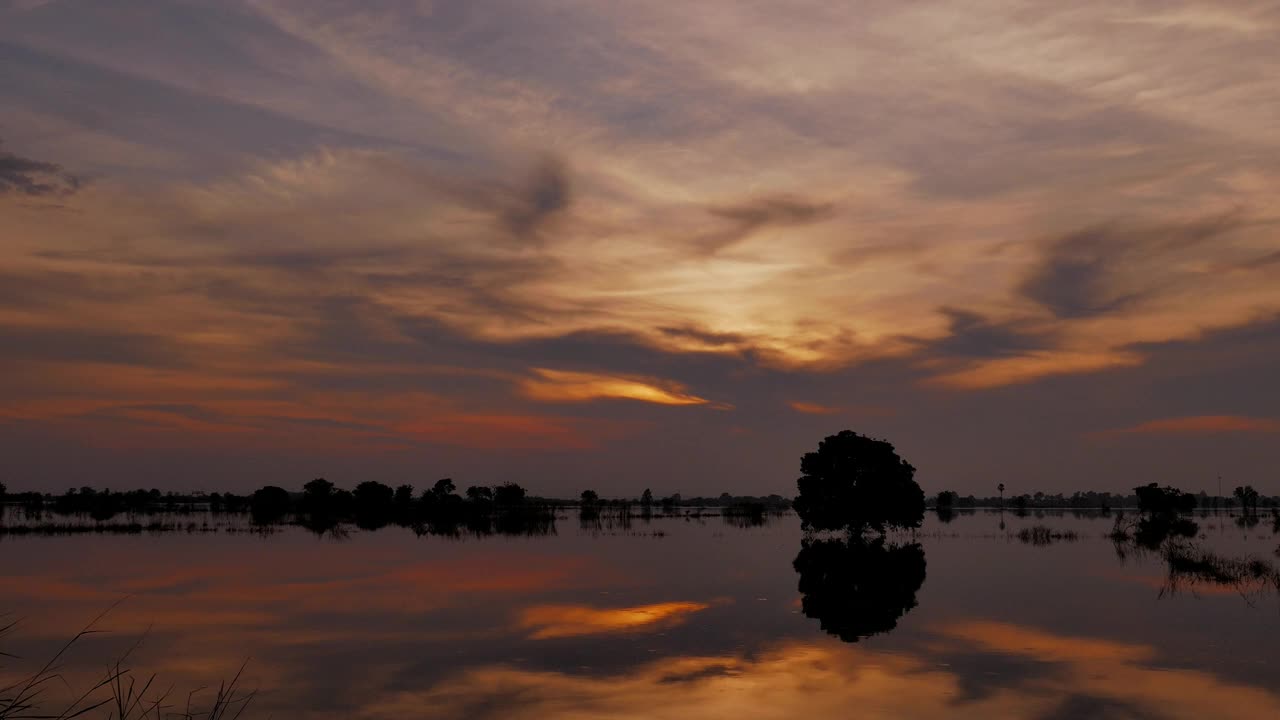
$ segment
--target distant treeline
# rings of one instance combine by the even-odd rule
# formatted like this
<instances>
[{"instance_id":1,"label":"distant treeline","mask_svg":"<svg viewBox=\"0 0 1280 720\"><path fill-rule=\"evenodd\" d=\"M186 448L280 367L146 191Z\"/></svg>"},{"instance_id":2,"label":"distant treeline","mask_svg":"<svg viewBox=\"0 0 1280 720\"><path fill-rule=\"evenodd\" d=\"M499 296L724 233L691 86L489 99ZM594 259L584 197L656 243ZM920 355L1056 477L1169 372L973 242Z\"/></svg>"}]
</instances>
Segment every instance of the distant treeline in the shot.
<instances>
[{"instance_id":1,"label":"distant treeline","mask_svg":"<svg viewBox=\"0 0 1280 720\"><path fill-rule=\"evenodd\" d=\"M1138 508L1143 505L1136 488L1134 493L1124 494L1106 492L1078 491L1066 496L1062 493L1048 494L1041 492L997 496L977 497L973 495L962 496L953 491L943 491L927 500L928 507L942 509L990 508L1023 509L1109 509ZM1250 486L1238 489L1245 495L1219 496L1209 495L1202 491L1196 494L1182 493L1186 497L1194 499L1194 508L1205 510L1247 507L1280 507L1280 497L1262 496Z\"/></svg>"},{"instance_id":2,"label":"distant treeline","mask_svg":"<svg viewBox=\"0 0 1280 720\"><path fill-rule=\"evenodd\" d=\"M122 514L178 513L203 512L250 515L259 524L291 522L322 528L349 521L366 527L388 524L447 526L451 524L477 524L495 519L528 521L532 517L545 516L560 508L576 507L585 515L671 512L678 508L724 507L726 513L752 516L786 511L792 501L777 494L764 497L731 495L685 498L676 494L657 499L648 488L635 498L601 498L595 491L585 490L576 500L530 496L523 486L510 482L495 486L469 486L461 495L452 479L441 479L420 493L409 483L395 487L372 481L362 482L349 491L319 477L294 492L278 486L265 486L247 495L226 492L162 493L159 489L120 491L87 487L72 488L59 495L38 492L8 493L0 483L0 500L35 513L87 516L102 523Z\"/></svg>"}]
</instances>

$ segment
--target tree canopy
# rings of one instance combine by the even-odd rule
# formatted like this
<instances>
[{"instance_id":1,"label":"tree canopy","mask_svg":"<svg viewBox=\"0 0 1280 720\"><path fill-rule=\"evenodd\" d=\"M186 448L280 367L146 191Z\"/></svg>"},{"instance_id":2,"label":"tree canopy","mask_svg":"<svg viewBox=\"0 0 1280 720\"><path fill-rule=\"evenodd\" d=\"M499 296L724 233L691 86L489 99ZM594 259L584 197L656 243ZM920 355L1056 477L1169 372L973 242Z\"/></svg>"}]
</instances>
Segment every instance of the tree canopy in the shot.
<instances>
[{"instance_id":1,"label":"tree canopy","mask_svg":"<svg viewBox=\"0 0 1280 720\"><path fill-rule=\"evenodd\" d=\"M1171 486L1160 487L1154 482L1143 486L1135 487L1134 492L1138 499L1139 507L1142 512L1164 514L1190 513L1195 509L1197 502L1195 496L1191 495Z\"/></svg>"},{"instance_id":2,"label":"tree canopy","mask_svg":"<svg viewBox=\"0 0 1280 720\"><path fill-rule=\"evenodd\" d=\"M916 528L922 523L925 509L924 493L914 479L915 468L897 454L892 444L846 430L820 441L817 452L806 453L801 460L802 477L797 480L799 494L793 505L805 530L846 530L857 534L869 529L882 533L888 528Z\"/></svg>"},{"instance_id":3,"label":"tree canopy","mask_svg":"<svg viewBox=\"0 0 1280 720\"><path fill-rule=\"evenodd\" d=\"M268 524L277 521L289 512L291 503L290 494L285 490L277 486L264 486L252 494L250 501L251 516L256 524Z\"/></svg>"}]
</instances>

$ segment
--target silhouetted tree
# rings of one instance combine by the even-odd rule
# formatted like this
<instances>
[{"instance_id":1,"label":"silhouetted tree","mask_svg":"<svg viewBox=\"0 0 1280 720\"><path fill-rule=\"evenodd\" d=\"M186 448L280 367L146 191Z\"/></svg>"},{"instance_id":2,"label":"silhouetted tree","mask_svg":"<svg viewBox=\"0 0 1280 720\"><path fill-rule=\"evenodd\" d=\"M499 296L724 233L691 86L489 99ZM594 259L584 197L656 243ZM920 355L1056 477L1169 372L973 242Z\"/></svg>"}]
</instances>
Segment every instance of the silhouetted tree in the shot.
<instances>
[{"instance_id":1,"label":"silhouetted tree","mask_svg":"<svg viewBox=\"0 0 1280 720\"><path fill-rule=\"evenodd\" d=\"M1003 494L1006 488L1005 484L1002 482L997 484L1000 501L1000 507L1003 508Z\"/></svg>"},{"instance_id":2,"label":"silhouetted tree","mask_svg":"<svg viewBox=\"0 0 1280 720\"><path fill-rule=\"evenodd\" d=\"M335 488L333 483L323 478L317 478L304 484L303 489L303 503L323 503L332 498Z\"/></svg>"},{"instance_id":3,"label":"silhouetted tree","mask_svg":"<svg viewBox=\"0 0 1280 720\"><path fill-rule=\"evenodd\" d=\"M916 596L926 577L926 562L923 548L917 543L901 546L887 545L882 537L869 541L858 538L851 540L805 538L792 566L799 574L799 590L802 595L802 610L806 616L818 620L823 630L847 642L855 642L869 636L894 630L899 619L916 606Z\"/></svg>"},{"instance_id":4,"label":"silhouetted tree","mask_svg":"<svg viewBox=\"0 0 1280 720\"><path fill-rule=\"evenodd\" d=\"M641 506L647 511L650 510L653 504L653 494L650 488L646 488L643 492L640 499Z\"/></svg>"},{"instance_id":5,"label":"silhouetted tree","mask_svg":"<svg viewBox=\"0 0 1280 720\"><path fill-rule=\"evenodd\" d=\"M353 492L354 508L357 523L361 528L374 529L387 525L393 512L395 491L389 486L375 481L366 481L360 483Z\"/></svg>"},{"instance_id":6,"label":"silhouetted tree","mask_svg":"<svg viewBox=\"0 0 1280 720\"><path fill-rule=\"evenodd\" d=\"M801 460L802 477L797 481L799 495L793 504L805 530L847 530L858 534L868 528L882 533L887 528L913 528L921 526L925 508L924 493L914 479L915 468L899 456L891 443L866 437L850 431L844 431L820 441L818 451L805 454Z\"/></svg>"},{"instance_id":7,"label":"silhouetted tree","mask_svg":"<svg viewBox=\"0 0 1280 720\"><path fill-rule=\"evenodd\" d=\"M1242 487L1236 487L1233 492L1236 499L1240 502L1243 512L1248 513L1257 509L1259 494L1250 484Z\"/></svg>"},{"instance_id":8,"label":"silhouetted tree","mask_svg":"<svg viewBox=\"0 0 1280 720\"><path fill-rule=\"evenodd\" d=\"M341 512L346 513L354 506L354 497L352 492L342 488L334 489L333 498L333 506Z\"/></svg>"},{"instance_id":9,"label":"silhouetted tree","mask_svg":"<svg viewBox=\"0 0 1280 720\"><path fill-rule=\"evenodd\" d=\"M353 493L353 497L358 509L362 508L385 509L393 504L395 492L391 487L376 481L365 481L357 485Z\"/></svg>"},{"instance_id":10,"label":"silhouetted tree","mask_svg":"<svg viewBox=\"0 0 1280 720\"><path fill-rule=\"evenodd\" d=\"M317 478L304 484L301 502L301 509L307 514L306 523L313 525L331 527L337 520L333 518L339 510L335 506L335 485L323 478Z\"/></svg>"},{"instance_id":11,"label":"silhouetted tree","mask_svg":"<svg viewBox=\"0 0 1280 720\"><path fill-rule=\"evenodd\" d=\"M587 490L581 491L579 502L579 517L581 526L585 529L591 529L591 527L599 517L599 511L600 499L598 494L593 490Z\"/></svg>"},{"instance_id":12,"label":"silhouetted tree","mask_svg":"<svg viewBox=\"0 0 1280 720\"><path fill-rule=\"evenodd\" d=\"M1150 483L1146 485L1134 488L1140 511L1152 514L1175 514L1192 512L1196 506L1196 497L1171 486L1160 487L1155 483Z\"/></svg>"},{"instance_id":13,"label":"silhouetted tree","mask_svg":"<svg viewBox=\"0 0 1280 720\"><path fill-rule=\"evenodd\" d=\"M954 506L959 498L958 494L953 491L942 491L936 496L935 503L936 514L939 520L944 523L951 523L955 518L955 513Z\"/></svg>"},{"instance_id":14,"label":"silhouetted tree","mask_svg":"<svg viewBox=\"0 0 1280 720\"><path fill-rule=\"evenodd\" d=\"M395 491L393 501L397 507L406 507L412 504L414 497L414 487L409 484L400 484Z\"/></svg>"},{"instance_id":15,"label":"silhouetted tree","mask_svg":"<svg viewBox=\"0 0 1280 720\"><path fill-rule=\"evenodd\" d=\"M393 505L396 522L403 525L410 523L413 519L415 508L415 502L414 487L410 484L400 484L395 490L393 498Z\"/></svg>"},{"instance_id":16,"label":"silhouetted tree","mask_svg":"<svg viewBox=\"0 0 1280 720\"><path fill-rule=\"evenodd\" d=\"M464 511L467 528L479 535L485 535L492 532L492 527L494 507L494 493L492 488L485 486L469 486L464 493L466 498Z\"/></svg>"},{"instance_id":17,"label":"silhouetted tree","mask_svg":"<svg viewBox=\"0 0 1280 720\"><path fill-rule=\"evenodd\" d=\"M250 510L253 522L262 525L278 522L289 512L291 504L289 493L285 490L277 486L264 486L253 493L250 499Z\"/></svg>"},{"instance_id":18,"label":"silhouetted tree","mask_svg":"<svg viewBox=\"0 0 1280 720\"><path fill-rule=\"evenodd\" d=\"M525 503L526 497L526 490L518 484L511 482L507 482L502 485L494 488L493 495L495 503L500 507L511 508L520 507Z\"/></svg>"},{"instance_id":19,"label":"silhouetted tree","mask_svg":"<svg viewBox=\"0 0 1280 720\"><path fill-rule=\"evenodd\" d=\"M424 491L421 501L421 505L424 516L431 522L433 527L438 530L445 530L447 534L453 534L452 528L461 521L463 513L463 500L455 493L456 487L451 478L444 478L435 482L431 489Z\"/></svg>"}]
</instances>

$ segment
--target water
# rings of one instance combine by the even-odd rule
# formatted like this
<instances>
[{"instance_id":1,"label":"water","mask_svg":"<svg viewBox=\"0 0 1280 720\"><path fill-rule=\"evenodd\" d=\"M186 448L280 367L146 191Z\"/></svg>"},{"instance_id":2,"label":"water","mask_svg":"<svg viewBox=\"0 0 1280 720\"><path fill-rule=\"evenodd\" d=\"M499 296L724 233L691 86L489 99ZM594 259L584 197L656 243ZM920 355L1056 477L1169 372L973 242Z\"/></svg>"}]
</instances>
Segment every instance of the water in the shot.
<instances>
[{"instance_id":1,"label":"water","mask_svg":"<svg viewBox=\"0 0 1280 720\"><path fill-rule=\"evenodd\" d=\"M938 718L1247 718L1280 717L1280 600L1275 593L1204 584L1169 593L1169 569L1156 554L1129 553L1123 562L1110 539L1111 519L977 513L943 524L931 515L917 538L923 552L924 578L916 591L918 558L860 558L870 577L819 564L806 570L811 599L802 602L794 563L803 537L793 515L750 529L731 526L720 519L634 521L630 527L584 531L572 517L559 520L554 536L450 540L391 527L334 540L291 527L264 538L249 534L188 534L9 538L0 543L3 609L23 621L0 649L27 659L7 662L10 676L44 658L93 616L120 600L100 625L108 632L83 639L68 653L63 675L80 688L110 660L143 638L127 663L183 703L189 690L232 677L247 658L242 686L259 690L244 718L759 718L832 717ZM1200 518L1202 543L1221 552L1279 560L1270 521L1245 530L1223 516ZM1035 525L1077 533L1078 539L1039 546L1022 543L1012 534Z\"/></svg>"}]
</instances>

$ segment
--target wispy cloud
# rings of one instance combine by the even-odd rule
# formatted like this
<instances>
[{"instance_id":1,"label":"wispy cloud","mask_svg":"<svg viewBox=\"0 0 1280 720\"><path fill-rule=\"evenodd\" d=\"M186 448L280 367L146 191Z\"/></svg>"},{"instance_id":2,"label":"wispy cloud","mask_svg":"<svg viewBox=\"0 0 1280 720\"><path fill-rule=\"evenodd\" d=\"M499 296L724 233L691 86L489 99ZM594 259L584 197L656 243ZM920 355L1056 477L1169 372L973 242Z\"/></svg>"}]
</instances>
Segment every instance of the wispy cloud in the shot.
<instances>
[{"instance_id":1,"label":"wispy cloud","mask_svg":"<svg viewBox=\"0 0 1280 720\"><path fill-rule=\"evenodd\" d=\"M2 142L0 145L0 195L9 194L19 194L32 197L49 196L64 196L75 192L82 184L82 179L68 172L57 164L35 160L4 151Z\"/></svg>"},{"instance_id":2,"label":"wispy cloud","mask_svg":"<svg viewBox=\"0 0 1280 720\"><path fill-rule=\"evenodd\" d=\"M1130 435L1170 435L1193 434L1246 433L1280 433L1280 420L1269 418L1231 415L1203 415L1166 418L1147 421L1130 427L1108 430L1100 433L1105 436Z\"/></svg>"},{"instance_id":3,"label":"wispy cloud","mask_svg":"<svg viewBox=\"0 0 1280 720\"><path fill-rule=\"evenodd\" d=\"M978 390L1026 383L1053 376L1081 374L1140 365L1143 359L1141 355L1133 352L1097 353L1061 351L1041 351L1009 357L964 363L957 369L943 371L926 378L925 384L952 389L967 390Z\"/></svg>"},{"instance_id":4,"label":"wispy cloud","mask_svg":"<svg viewBox=\"0 0 1280 720\"><path fill-rule=\"evenodd\" d=\"M584 0L431 4L265 1L181 4L145 14L40 2L0 11L0 61L6 75L6 144L0 159L0 338L4 407L218 405L230 424L251 423L249 404L270 402L419 442L594 448L630 428L594 434L582 418L546 413L547 404L629 399L655 406L777 407L777 397L797 399L793 412L835 410L811 398L838 397L851 414L862 400L835 387L859 373L888 377L883 393L956 396L1065 376L1103 378L1150 365L1157 349L1280 317L1276 187L1280 180L1275 10L1232 3L1078 3L1059 9L1017 0L978 0L980 12L939 1L853 6L801 0L786 8L713 0L677 13L659 3L609 7ZM135 410L80 414L89 422L209 429L195 421ZM417 410L396 405L395 394L431 400ZM592 415L634 411L599 402Z\"/></svg>"},{"instance_id":5,"label":"wispy cloud","mask_svg":"<svg viewBox=\"0 0 1280 720\"><path fill-rule=\"evenodd\" d=\"M837 414L843 411L842 407L830 406L812 402L798 401L790 401L786 404L793 410L802 414L821 415L830 415Z\"/></svg>"},{"instance_id":6,"label":"wispy cloud","mask_svg":"<svg viewBox=\"0 0 1280 720\"><path fill-rule=\"evenodd\" d=\"M520 389L528 398L548 402L582 402L601 399L628 399L663 405L708 405L710 401L687 392L681 384L654 378L629 377L603 374L535 368L531 371L533 376L519 382Z\"/></svg>"}]
</instances>

